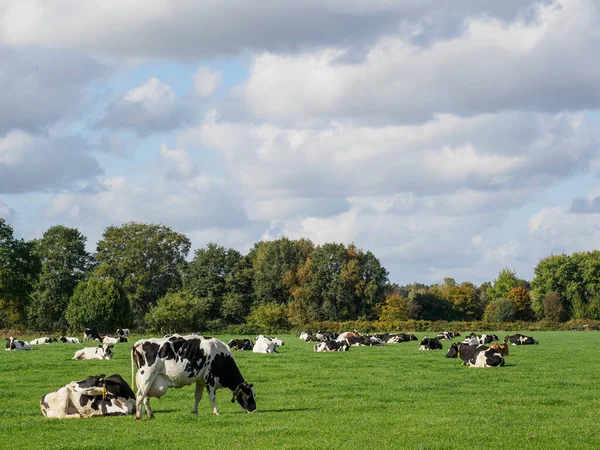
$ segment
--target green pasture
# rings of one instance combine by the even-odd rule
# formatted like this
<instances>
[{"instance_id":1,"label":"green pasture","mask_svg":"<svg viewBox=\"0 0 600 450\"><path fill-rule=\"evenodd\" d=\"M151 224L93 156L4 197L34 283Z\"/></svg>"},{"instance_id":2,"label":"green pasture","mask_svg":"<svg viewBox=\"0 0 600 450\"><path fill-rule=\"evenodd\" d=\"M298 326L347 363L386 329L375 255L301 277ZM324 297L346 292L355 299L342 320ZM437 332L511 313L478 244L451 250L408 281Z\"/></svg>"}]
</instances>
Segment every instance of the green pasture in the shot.
<instances>
[{"instance_id":1,"label":"green pasture","mask_svg":"<svg viewBox=\"0 0 600 450\"><path fill-rule=\"evenodd\" d=\"M136 423L133 416L62 420L43 418L39 406L40 397L70 382L90 375L119 373L129 382L131 378L129 343L115 345L115 359L108 361L75 361L70 359L82 345L60 344L38 346L32 351L0 352L0 449L170 449L375 449L425 448L430 449L521 449L534 448L553 449L600 448L599 354L600 332L526 332L540 341L539 346L510 347L506 367L479 369L462 366L457 359L445 359L447 341L443 351L418 351L418 342L395 344L384 347L354 348L344 353L313 353L312 344L302 342L294 336L282 336L286 342L278 354L235 353L236 360L245 378L256 387L258 411L248 415L236 404L232 404L230 390L219 390L217 398L220 416L210 415L210 400L204 395L197 416L190 413L193 406L193 386L171 390L161 399L152 399L155 419ZM232 336L217 336L226 341ZM501 339L506 333L497 332Z\"/></svg>"}]
</instances>

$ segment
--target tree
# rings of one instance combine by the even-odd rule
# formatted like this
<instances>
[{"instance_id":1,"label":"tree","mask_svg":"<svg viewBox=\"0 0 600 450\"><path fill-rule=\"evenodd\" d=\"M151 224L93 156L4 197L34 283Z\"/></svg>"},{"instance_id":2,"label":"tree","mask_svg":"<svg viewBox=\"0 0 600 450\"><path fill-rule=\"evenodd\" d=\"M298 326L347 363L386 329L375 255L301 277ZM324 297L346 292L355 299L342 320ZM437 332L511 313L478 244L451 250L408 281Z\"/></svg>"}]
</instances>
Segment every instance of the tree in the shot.
<instances>
[{"instance_id":1,"label":"tree","mask_svg":"<svg viewBox=\"0 0 600 450\"><path fill-rule=\"evenodd\" d=\"M192 293L188 291L179 291L170 293L159 299L158 304L150 310L145 319L150 330L161 333L175 333L196 332L204 327L208 314L208 304L200 300Z\"/></svg>"},{"instance_id":2,"label":"tree","mask_svg":"<svg viewBox=\"0 0 600 450\"><path fill-rule=\"evenodd\" d=\"M126 295L119 282L115 278L91 276L90 278L79 283L75 289L66 311L65 318L71 330L82 330L89 327L97 328L106 333L113 332L118 328L128 327L131 321L130 306Z\"/></svg>"},{"instance_id":3,"label":"tree","mask_svg":"<svg viewBox=\"0 0 600 450\"><path fill-rule=\"evenodd\" d=\"M515 309L515 318L519 320L531 320L533 317L533 311L531 307L531 298L529 292L523 286L519 286L512 289L507 295L507 299L513 302Z\"/></svg>"},{"instance_id":4,"label":"tree","mask_svg":"<svg viewBox=\"0 0 600 450\"><path fill-rule=\"evenodd\" d=\"M40 271L40 261L34 251L34 242L27 242L22 239L14 239L13 230L4 219L0 218L0 327L10 327L24 324L29 298Z\"/></svg>"},{"instance_id":5,"label":"tree","mask_svg":"<svg viewBox=\"0 0 600 450\"><path fill-rule=\"evenodd\" d=\"M553 292L544 297L543 302L543 309L544 317L548 320L555 322L562 321L563 315L564 310L561 298L558 294Z\"/></svg>"},{"instance_id":6,"label":"tree","mask_svg":"<svg viewBox=\"0 0 600 450\"><path fill-rule=\"evenodd\" d=\"M36 242L35 251L41 262L41 272L33 293L29 313L29 324L35 329L42 330L65 329L66 325L65 313L71 297L77 284L83 280L91 264L91 257L85 249L86 238L75 228L68 228L60 225L49 228L40 240Z\"/></svg>"},{"instance_id":7,"label":"tree","mask_svg":"<svg viewBox=\"0 0 600 450\"><path fill-rule=\"evenodd\" d=\"M515 316L515 307L513 302L505 298L497 298L488 304L485 310L484 316L484 320L488 322L509 322L514 320Z\"/></svg>"},{"instance_id":8,"label":"tree","mask_svg":"<svg viewBox=\"0 0 600 450\"><path fill-rule=\"evenodd\" d=\"M407 320L409 311L409 300L396 293L393 293L386 297L385 302L376 305L375 309L379 317L379 321L386 321Z\"/></svg>"},{"instance_id":9,"label":"tree","mask_svg":"<svg viewBox=\"0 0 600 450\"><path fill-rule=\"evenodd\" d=\"M526 282L516 276L516 272L505 267L499 274L497 278L494 282L493 287L491 291L491 299L506 298L511 289L520 286L525 286Z\"/></svg>"},{"instance_id":10,"label":"tree","mask_svg":"<svg viewBox=\"0 0 600 450\"><path fill-rule=\"evenodd\" d=\"M237 250L231 249L227 249L214 243L209 243L205 249L200 249L196 250L194 258L187 266L183 280L183 288L193 293L197 298L208 298L210 302L209 319L215 319L221 316L221 306L228 291L228 286L227 282L228 278L232 277L233 273L242 259L242 255ZM243 306L244 300L237 297L237 299ZM229 297L231 307L231 300L235 297Z\"/></svg>"},{"instance_id":11,"label":"tree","mask_svg":"<svg viewBox=\"0 0 600 450\"><path fill-rule=\"evenodd\" d=\"M444 317L440 317L440 319L451 320L451 319L466 320L466 321L479 319L482 315L483 311L477 290L473 284L469 282L465 282L459 285L451 278L444 278L444 284L432 286L430 292L445 300L451 308L446 311L448 315Z\"/></svg>"},{"instance_id":12,"label":"tree","mask_svg":"<svg viewBox=\"0 0 600 450\"><path fill-rule=\"evenodd\" d=\"M263 332L268 333L273 333L289 329L289 323L287 315L287 306L283 304L279 304L275 302L259 304L252 308L251 312L247 319L248 323L255 326Z\"/></svg>"},{"instance_id":13,"label":"tree","mask_svg":"<svg viewBox=\"0 0 600 450\"><path fill-rule=\"evenodd\" d=\"M95 275L101 277L112 277L119 281L129 299L135 325L141 328L145 314L168 292L179 290L182 283L180 269L184 264L191 245L190 240L184 235L173 231L169 226L130 222L119 227L110 226L105 229L102 239L98 242L96 257L98 264L94 271Z\"/></svg>"}]
</instances>

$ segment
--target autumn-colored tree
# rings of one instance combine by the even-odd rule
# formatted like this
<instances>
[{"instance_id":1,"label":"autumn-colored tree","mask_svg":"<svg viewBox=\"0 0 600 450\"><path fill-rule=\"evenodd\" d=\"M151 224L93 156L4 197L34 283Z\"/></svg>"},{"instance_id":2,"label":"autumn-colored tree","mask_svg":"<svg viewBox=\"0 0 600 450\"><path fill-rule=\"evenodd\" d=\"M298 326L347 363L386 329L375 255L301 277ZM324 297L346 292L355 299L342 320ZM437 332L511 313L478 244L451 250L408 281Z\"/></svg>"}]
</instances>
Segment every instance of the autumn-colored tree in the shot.
<instances>
[{"instance_id":1,"label":"autumn-colored tree","mask_svg":"<svg viewBox=\"0 0 600 450\"><path fill-rule=\"evenodd\" d=\"M375 310L378 316L380 321L384 321L407 320L409 311L409 300L406 298L396 293L392 293L386 297L385 301L375 306Z\"/></svg>"},{"instance_id":2,"label":"autumn-colored tree","mask_svg":"<svg viewBox=\"0 0 600 450\"><path fill-rule=\"evenodd\" d=\"M533 316L533 312L531 308L531 298L529 292L522 286L517 286L510 290L506 298L511 301L512 301L515 307L515 318L519 320L530 320Z\"/></svg>"}]
</instances>

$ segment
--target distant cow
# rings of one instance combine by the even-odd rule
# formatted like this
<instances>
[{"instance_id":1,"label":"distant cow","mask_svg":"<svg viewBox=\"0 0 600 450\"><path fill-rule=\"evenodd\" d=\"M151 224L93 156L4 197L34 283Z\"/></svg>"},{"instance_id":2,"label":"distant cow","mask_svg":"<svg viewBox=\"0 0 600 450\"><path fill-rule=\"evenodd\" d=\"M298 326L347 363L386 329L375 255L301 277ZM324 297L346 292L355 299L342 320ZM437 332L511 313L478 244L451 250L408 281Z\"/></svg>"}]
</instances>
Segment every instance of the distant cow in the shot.
<instances>
[{"instance_id":1,"label":"distant cow","mask_svg":"<svg viewBox=\"0 0 600 450\"><path fill-rule=\"evenodd\" d=\"M108 360L113 358L114 354L112 350L113 346L108 344L104 344L97 347L87 347L76 352L72 359L75 360Z\"/></svg>"},{"instance_id":2,"label":"distant cow","mask_svg":"<svg viewBox=\"0 0 600 450\"><path fill-rule=\"evenodd\" d=\"M129 337L130 335L130 330L126 328L124 329L117 329L117 330L116 334L122 337Z\"/></svg>"},{"instance_id":3,"label":"distant cow","mask_svg":"<svg viewBox=\"0 0 600 450\"><path fill-rule=\"evenodd\" d=\"M314 352L327 352L344 351L348 351L350 347L346 341L342 342L334 341L327 341L319 344L314 345L313 348Z\"/></svg>"},{"instance_id":4,"label":"distant cow","mask_svg":"<svg viewBox=\"0 0 600 450\"><path fill-rule=\"evenodd\" d=\"M235 349L237 351L245 351L252 350L254 346L254 345L250 339L245 338L243 339L233 339L229 341L228 345L231 349Z\"/></svg>"},{"instance_id":5,"label":"distant cow","mask_svg":"<svg viewBox=\"0 0 600 450\"><path fill-rule=\"evenodd\" d=\"M421 340L419 350L441 350L444 348L443 347L440 341L436 338L431 338L425 337Z\"/></svg>"},{"instance_id":6,"label":"distant cow","mask_svg":"<svg viewBox=\"0 0 600 450\"><path fill-rule=\"evenodd\" d=\"M322 342L336 340L337 337L338 339L338 334L334 332L326 331L324 331L318 330L314 337L315 342L316 341Z\"/></svg>"},{"instance_id":7,"label":"distant cow","mask_svg":"<svg viewBox=\"0 0 600 450\"><path fill-rule=\"evenodd\" d=\"M506 343L510 342L511 345L532 345L539 344L539 342L532 337L526 336L521 334L517 334L512 336L507 336L505 337L503 342Z\"/></svg>"},{"instance_id":8,"label":"distant cow","mask_svg":"<svg viewBox=\"0 0 600 450\"><path fill-rule=\"evenodd\" d=\"M259 335L256 340L256 341L252 350L255 353L275 353L277 345L270 339L262 335Z\"/></svg>"},{"instance_id":9,"label":"distant cow","mask_svg":"<svg viewBox=\"0 0 600 450\"><path fill-rule=\"evenodd\" d=\"M284 346L284 342L281 338L275 337L269 339L273 342L279 347L280 346Z\"/></svg>"},{"instance_id":10,"label":"distant cow","mask_svg":"<svg viewBox=\"0 0 600 450\"><path fill-rule=\"evenodd\" d=\"M365 336L359 336L349 335L349 336L345 338L342 342L346 342L350 346L366 346L370 345L370 343L369 339ZM341 341L337 341L335 342L339 342Z\"/></svg>"},{"instance_id":11,"label":"distant cow","mask_svg":"<svg viewBox=\"0 0 600 450\"><path fill-rule=\"evenodd\" d=\"M472 367L491 367L504 366L505 362L503 356L494 349L484 345L480 345L476 347L462 343L451 344L445 358L459 358L462 360L462 364Z\"/></svg>"},{"instance_id":12,"label":"distant cow","mask_svg":"<svg viewBox=\"0 0 600 450\"><path fill-rule=\"evenodd\" d=\"M236 401L247 412L255 411L256 407L253 386L245 381L238 368L229 347L215 338L206 339L200 336L186 337L179 336L166 339L144 339L136 342L132 349L132 372L134 368L134 362L138 369L136 377L138 389L136 396L136 420L140 420L145 406L148 418L154 417L150 405L149 397L162 397L170 387L179 388L195 383L195 397L193 413L198 413L198 405L205 387L211 401L213 414L218 414L216 403L216 389L221 388L229 388L233 393L232 403Z\"/></svg>"},{"instance_id":13,"label":"distant cow","mask_svg":"<svg viewBox=\"0 0 600 450\"><path fill-rule=\"evenodd\" d=\"M102 338L97 329L93 328L86 328L84 332L84 341L89 341L87 340L91 339L98 342L102 340Z\"/></svg>"},{"instance_id":14,"label":"distant cow","mask_svg":"<svg viewBox=\"0 0 600 450\"><path fill-rule=\"evenodd\" d=\"M443 331L435 337L439 340L451 340L455 337L461 336L460 335L460 333Z\"/></svg>"},{"instance_id":15,"label":"distant cow","mask_svg":"<svg viewBox=\"0 0 600 450\"><path fill-rule=\"evenodd\" d=\"M349 337L359 337L362 335L355 329L352 331L344 332L338 335L335 339L336 341L341 342L342 342Z\"/></svg>"},{"instance_id":16,"label":"distant cow","mask_svg":"<svg viewBox=\"0 0 600 450\"><path fill-rule=\"evenodd\" d=\"M478 344L488 344L492 342L493 341L497 341L499 340L497 335L493 334L486 334L478 335L472 332L472 333L468 335L466 340L465 341L469 340L470 344L468 345L473 345L474 340L476 340Z\"/></svg>"},{"instance_id":17,"label":"distant cow","mask_svg":"<svg viewBox=\"0 0 600 450\"><path fill-rule=\"evenodd\" d=\"M500 344L501 343L496 343L490 346L490 348L492 348L496 350L502 356L508 356L509 352L509 349L508 344L504 343Z\"/></svg>"},{"instance_id":18,"label":"distant cow","mask_svg":"<svg viewBox=\"0 0 600 450\"><path fill-rule=\"evenodd\" d=\"M14 339L13 337L9 337L7 340L6 347L6 351L21 350L31 350L31 348L30 344L22 340Z\"/></svg>"},{"instance_id":19,"label":"distant cow","mask_svg":"<svg viewBox=\"0 0 600 450\"><path fill-rule=\"evenodd\" d=\"M374 335L374 336L380 339L385 343L395 343L408 342L412 340L418 340L416 336L403 333L395 334L386 333L382 334L378 334Z\"/></svg>"},{"instance_id":20,"label":"distant cow","mask_svg":"<svg viewBox=\"0 0 600 450\"><path fill-rule=\"evenodd\" d=\"M53 337L40 337L29 342L30 345L36 345L49 344L53 342L58 342L57 338Z\"/></svg>"},{"instance_id":21,"label":"distant cow","mask_svg":"<svg viewBox=\"0 0 600 450\"><path fill-rule=\"evenodd\" d=\"M74 337L62 336L58 339L59 342L64 343L72 343L77 344L81 343L79 339Z\"/></svg>"},{"instance_id":22,"label":"distant cow","mask_svg":"<svg viewBox=\"0 0 600 450\"><path fill-rule=\"evenodd\" d=\"M299 339L305 342L309 342L314 340L313 339L312 332L308 331L309 332L301 332L299 335Z\"/></svg>"},{"instance_id":23,"label":"distant cow","mask_svg":"<svg viewBox=\"0 0 600 450\"><path fill-rule=\"evenodd\" d=\"M109 416L134 414L135 408L135 395L131 388L120 375L115 374L108 377L103 375L89 376L84 380L72 382L54 392L43 396L40 402L40 408L46 418L88 418L94 416Z\"/></svg>"}]
</instances>

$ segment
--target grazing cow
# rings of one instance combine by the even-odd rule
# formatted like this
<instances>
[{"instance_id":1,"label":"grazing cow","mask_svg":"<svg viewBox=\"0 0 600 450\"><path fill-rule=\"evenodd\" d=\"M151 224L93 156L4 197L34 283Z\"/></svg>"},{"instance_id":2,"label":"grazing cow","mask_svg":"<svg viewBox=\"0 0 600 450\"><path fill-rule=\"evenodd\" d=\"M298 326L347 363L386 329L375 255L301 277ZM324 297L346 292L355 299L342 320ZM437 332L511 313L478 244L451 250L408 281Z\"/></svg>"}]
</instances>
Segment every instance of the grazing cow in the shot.
<instances>
[{"instance_id":1,"label":"grazing cow","mask_svg":"<svg viewBox=\"0 0 600 450\"><path fill-rule=\"evenodd\" d=\"M511 345L532 345L539 344L539 342L532 337L526 336L521 334L517 334L512 336L507 336L505 337L503 342L506 343L510 342Z\"/></svg>"},{"instance_id":2,"label":"grazing cow","mask_svg":"<svg viewBox=\"0 0 600 450\"><path fill-rule=\"evenodd\" d=\"M245 338L243 339L232 339L228 344L228 345L231 349L235 349L237 351L243 351L252 350L254 346L254 345L250 339Z\"/></svg>"},{"instance_id":3,"label":"grazing cow","mask_svg":"<svg viewBox=\"0 0 600 450\"><path fill-rule=\"evenodd\" d=\"M148 419L154 416L149 403L149 397L160 397L166 393L169 387L180 388L196 382L194 408L192 413L197 413L199 404L205 386L212 404L212 414L218 414L216 403L216 390L221 387L228 388L233 392L232 402L236 402L249 413L256 410L253 386L245 381L238 368L229 347L221 341L213 338L207 339L200 336L173 337L166 339L144 339L136 342L132 349L132 380L134 369L134 360L138 370L137 375L136 420L140 420L145 406Z\"/></svg>"},{"instance_id":4,"label":"grazing cow","mask_svg":"<svg viewBox=\"0 0 600 450\"><path fill-rule=\"evenodd\" d=\"M308 331L309 332L301 332L299 335L299 339L305 342L309 342L314 340L313 339L312 332Z\"/></svg>"},{"instance_id":5,"label":"grazing cow","mask_svg":"<svg viewBox=\"0 0 600 450\"><path fill-rule=\"evenodd\" d=\"M118 373L107 377L105 375L89 376L84 380L72 382L54 392L45 395L41 398L40 407L44 416L48 418L88 418L94 416L112 416L133 414L135 407L135 394L125 380Z\"/></svg>"},{"instance_id":6,"label":"grazing cow","mask_svg":"<svg viewBox=\"0 0 600 450\"><path fill-rule=\"evenodd\" d=\"M334 332L324 331L318 330L314 337L314 341L322 342L335 340L339 337L337 336L339 335Z\"/></svg>"},{"instance_id":7,"label":"grazing cow","mask_svg":"<svg viewBox=\"0 0 600 450\"><path fill-rule=\"evenodd\" d=\"M472 367L493 367L504 366L505 362L503 356L494 349L483 345L479 345L476 347L462 343L451 344L445 358L454 358L458 357L462 360L462 364Z\"/></svg>"},{"instance_id":8,"label":"grazing cow","mask_svg":"<svg viewBox=\"0 0 600 450\"><path fill-rule=\"evenodd\" d=\"M36 345L49 344L53 342L58 342L57 338L53 337L42 337L30 341L29 344L32 345Z\"/></svg>"},{"instance_id":9,"label":"grazing cow","mask_svg":"<svg viewBox=\"0 0 600 450\"><path fill-rule=\"evenodd\" d=\"M83 349L77 351L72 359L75 360L108 360L113 358L114 352L112 351L113 345L104 344L97 347L87 347Z\"/></svg>"},{"instance_id":10,"label":"grazing cow","mask_svg":"<svg viewBox=\"0 0 600 450\"><path fill-rule=\"evenodd\" d=\"M97 329L93 328L86 328L84 332L84 341L88 341L89 339L93 339L93 340L98 342L102 341L102 338Z\"/></svg>"},{"instance_id":11,"label":"grazing cow","mask_svg":"<svg viewBox=\"0 0 600 450\"><path fill-rule=\"evenodd\" d=\"M441 350L444 348L443 347L440 341L436 338L431 338L425 337L421 340L419 350Z\"/></svg>"},{"instance_id":12,"label":"grazing cow","mask_svg":"<svg viewBox=\"0 0 600 450\"><path fill-rule=\"evenodd\" d=\"M270 339L262 335L257 336L257 337L252 351L256 353L275 353L277 345Z\"/></svg>"},{"instance_id":13,"label":"grazing cow","mask_svg":"<svg viewBox=\"0 0 600 450\"><path fill-rule=\"evenodd\" d=\"M504 343L500 344L501 343L496 343L490 346L490 348L492 348L496 350L500 355L504 357L509 355L509 349L508 344Z\"/></svg>"},{"instance_id":14,"label":"grazing cow","mask_svg":"<svg viewBox=\"0 0 600 450\"><path fill-rule=\"evenodd\" d=\"M130 330L128 329L117 329L117 330L116 334L122 337L129 337L130 335Z\"/></svg>"},{"instance_id":15,"label":"grazing cow","mask_svg":"<svg viewBox=\"0 0 600 450\"><path fill-rule=\"evenodd\" d=\"M6 347L6 351L21 350L31 350L31 348L30 344L22 340L14 339L13 337L9 337L7 340Z\"/></svg>"},{"instance_id":16,"label":"grazing cow","mask_svg":"<svg viewBox=\"0 0 600 450\"><path fill-rule=\"evenodd\" d=\"M319 344L314 345L313 348L314 352L327 352L344 351L348 351L350 347L346 341L342 342L334 341L327 341Z\"/></svg>"},{"instance_id":17,"label":"grazing cow","mask_svg":"<svg viewBox=\"0 0 600 450\"><path fill-rule=\"evenodd\" d=\"M79 339L74 337L61 336L58 340L59 342L64 343L72 343L77 344L81 343Z\"/></svg>"},{"instance_id":18,"label":"grazing cow","mask_svg":"<svg viewBox=\"0 0 600 450\"><path fill-rule=\"evenodd\" d=\"M126 342L129 340L127 338L122 336L114 337L104 336L103 340L101 341L105 344L114 344Z\"/></svg>"}]
</instances>

